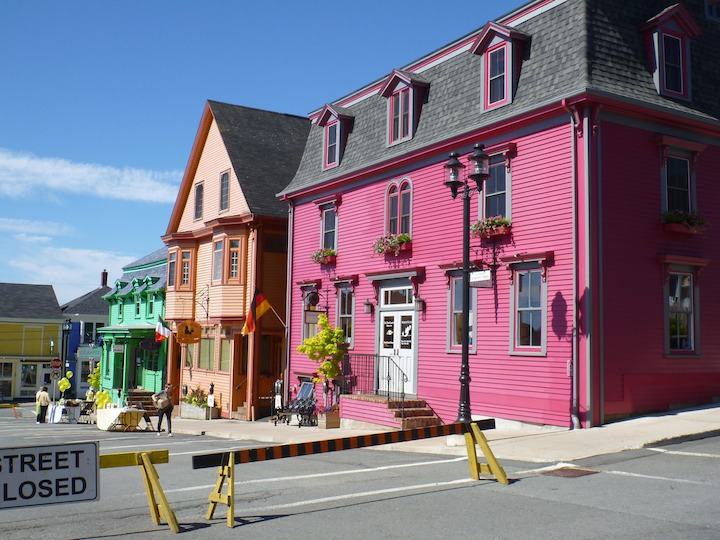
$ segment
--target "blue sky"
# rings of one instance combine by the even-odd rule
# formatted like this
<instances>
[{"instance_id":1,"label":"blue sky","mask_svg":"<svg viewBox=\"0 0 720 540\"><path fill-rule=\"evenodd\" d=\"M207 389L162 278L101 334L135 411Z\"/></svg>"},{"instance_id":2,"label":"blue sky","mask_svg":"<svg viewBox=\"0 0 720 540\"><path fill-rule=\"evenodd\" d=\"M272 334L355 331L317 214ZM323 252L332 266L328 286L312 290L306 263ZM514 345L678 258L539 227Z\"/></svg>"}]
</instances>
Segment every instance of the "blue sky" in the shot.
<instances>
[{"instance_id":1,"label":"blue sky","mask_svg":"<svg viewBox=\"0 0 720 540\"><path fill-rule=\"evenodd\" d=\"M98 287L102 270L107 268L111 283L121 275L123 266L163 246L162 241L206 99L303 116L478 28L526 3L522 0L383 0L231 1L169 0L106 2L91 0L3 0L0 4L0 255L0 282L50 284L62 304Z\"/></svg>"}]
</instances>

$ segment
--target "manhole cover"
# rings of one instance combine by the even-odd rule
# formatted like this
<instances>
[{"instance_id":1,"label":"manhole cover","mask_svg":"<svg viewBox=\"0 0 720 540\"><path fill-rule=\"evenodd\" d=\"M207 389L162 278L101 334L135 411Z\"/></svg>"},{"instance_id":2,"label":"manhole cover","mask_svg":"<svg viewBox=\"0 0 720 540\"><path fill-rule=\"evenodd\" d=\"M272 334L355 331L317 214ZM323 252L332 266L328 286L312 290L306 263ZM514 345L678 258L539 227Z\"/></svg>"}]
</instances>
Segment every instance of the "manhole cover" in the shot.
<instances>
[{"instance_id":1,"label":"manhole cover","mask_svg":"<svg viewBox=\"0 0 720 540\"><path fill-rule=\"evenodd\" d=\"M549 476L561 477L566 478L574 478L598 473L599 471L584 469L576 467L560 467L560 468L544 471L541 474Z\"/></svg>"}]
</instances>

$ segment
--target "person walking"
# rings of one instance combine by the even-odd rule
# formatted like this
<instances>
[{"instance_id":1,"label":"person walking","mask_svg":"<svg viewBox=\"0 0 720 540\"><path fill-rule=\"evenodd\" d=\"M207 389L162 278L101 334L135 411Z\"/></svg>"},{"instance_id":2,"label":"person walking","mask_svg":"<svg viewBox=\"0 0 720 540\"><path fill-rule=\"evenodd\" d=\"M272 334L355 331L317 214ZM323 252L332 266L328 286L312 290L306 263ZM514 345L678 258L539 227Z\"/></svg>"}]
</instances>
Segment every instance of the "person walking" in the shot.
<instances>
[{"instance_id":1,"label":"person walking","mask_svg":"<svg viewBox=\"0 0 720 540\"><path fill-rule=\"evenodd\" d=\"M157 408L158 418L157 435L159 436L162 430L161 428L164 415L167 419L168 436L172 437L171 417L174 406L173 403L172 392L172 388L170 384L167 383L163 391L153 394L152 398Z\"/></svg>"},{"instance_id":2,"label":"person walking","mask_svg":"<svg viewBox=\"0 0 720 540\"><path fill-rule=\"evenodd\" d=\"M42 386L36 395L36 408L38 413L36 421L37 424L41 423L45 423L45 419L47 414L48 407L51 401L46 386Z\"/></svg>"}]
</instances>

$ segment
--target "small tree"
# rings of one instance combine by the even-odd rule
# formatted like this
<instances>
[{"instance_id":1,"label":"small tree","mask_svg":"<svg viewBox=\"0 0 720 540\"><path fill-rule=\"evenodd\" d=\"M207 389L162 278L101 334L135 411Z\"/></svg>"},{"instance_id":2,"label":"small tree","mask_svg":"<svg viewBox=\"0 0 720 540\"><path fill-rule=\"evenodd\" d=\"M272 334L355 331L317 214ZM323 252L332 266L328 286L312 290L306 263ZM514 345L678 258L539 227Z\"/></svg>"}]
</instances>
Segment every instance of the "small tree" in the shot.
<instances>
[{"instance_id":1,"label":"small tree","mask_svg":"<svg viewBox=\"0 0 720 540\"><path fill-rule=\"evenodd\" d=\"M339 328L333 328L330 324L328 317L324 314L320 314L318 318L318 326L320 330L316 336L307 338L298 347L297 351L305 354L312 360L318 364L317 374L318 373L317 381L328 383L340 374L340 363L345 353L343 346L345 344L344 331Z\"/></svg>"}]
</instances>

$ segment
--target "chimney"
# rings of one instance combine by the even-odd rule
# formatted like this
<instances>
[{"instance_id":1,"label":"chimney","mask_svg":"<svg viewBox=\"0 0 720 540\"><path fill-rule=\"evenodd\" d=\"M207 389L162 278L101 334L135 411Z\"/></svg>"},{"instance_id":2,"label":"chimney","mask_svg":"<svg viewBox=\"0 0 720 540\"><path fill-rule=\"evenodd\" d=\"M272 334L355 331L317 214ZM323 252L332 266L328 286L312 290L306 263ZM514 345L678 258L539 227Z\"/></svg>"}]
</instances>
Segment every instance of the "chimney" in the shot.
<instances>
[{"instance_id":1,"label":"chimney","mask_svg":"<svg viewBox=\"0 0 720 540\"><path fill-rule=\"evenodd\" d=\"M106 287L108 282L108 274L106 269L104 269L101 274L101 285L102 287Z\"/></svg>"}]
</instances>

